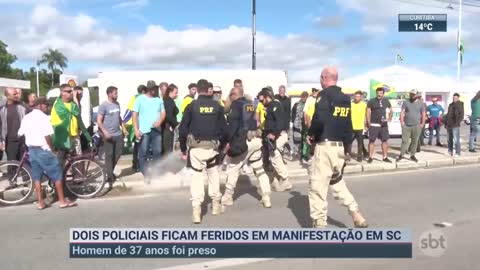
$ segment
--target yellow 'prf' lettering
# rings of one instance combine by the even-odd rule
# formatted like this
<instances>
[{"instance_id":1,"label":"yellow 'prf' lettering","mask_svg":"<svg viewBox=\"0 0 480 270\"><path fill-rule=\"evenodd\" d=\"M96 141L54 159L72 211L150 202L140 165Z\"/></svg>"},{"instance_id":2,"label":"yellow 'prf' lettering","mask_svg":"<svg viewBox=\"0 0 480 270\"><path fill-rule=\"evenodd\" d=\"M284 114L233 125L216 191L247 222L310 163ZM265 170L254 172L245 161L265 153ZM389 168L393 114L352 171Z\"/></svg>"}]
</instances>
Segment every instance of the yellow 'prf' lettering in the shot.
<instances>
[{"instance_id":1,"label":"yellow 'prf' lettering","mask_svg":"<svg viewBox=\"0 0 480 270\"><path fill-rule=\"evenodd\" d=\"M200 113L212 113L214 108L212 107L200 107Z\"/></svg>"},{"instance_id":2,"label":"yellow 'prf' lettering","mask_svg":"<svg viewBox=\"0 0 480 270\"><path fill-rule=\"evenodd\" d=\"M347 117L349 112L350 108L340 107L335 107L334 110L333 116Z\"/></svg>"}]
</instances>

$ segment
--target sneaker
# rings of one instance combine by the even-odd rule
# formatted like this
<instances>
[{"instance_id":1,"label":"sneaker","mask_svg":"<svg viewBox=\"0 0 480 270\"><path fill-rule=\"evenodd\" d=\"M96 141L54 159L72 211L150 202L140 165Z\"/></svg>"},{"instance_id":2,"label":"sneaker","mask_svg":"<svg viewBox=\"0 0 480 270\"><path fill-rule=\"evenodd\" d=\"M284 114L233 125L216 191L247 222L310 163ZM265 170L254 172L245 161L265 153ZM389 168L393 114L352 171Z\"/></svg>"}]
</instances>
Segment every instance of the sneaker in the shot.
<instances>
[{"instance_id":1,"label":"sneaker","mask_svg":"<svg viewBox=\"0 0 480 270\"><path fill-rule=\"evenodd\" d=\"M403 158L403 157L401 154L396 160L397 162L402 160Z\"/></svg>"},{"instance_id":2,"label":"sneaker","mask_svg":"<svg viewBox=\"0 0 480 270\"><path fill-rule=\"evenodd\" d=\"M444 146L440 143L437 143L436 146L442 147Z\"/></svg>"},{"instance_id":3,"label":"sneaker","mask_svg":"<svg viewBox=\"0 0 480 270\"><path fill-rule=\"evenodd\" d=\"M232 206L234 201L233 202L233 198L232 194L226 193L222 196L221 200L221 204L223 205Z\"/></svg>"},{"instance_id":4,"label":"sneaker","mask_svg":"<svg viewBox=\"0 0 480 270\"><path fill-rule=\"evenodd\" d=\"M359 156L356 160L357 162L362 163L362 158L360 157Z\"/></svg>"},{"instance_id":5,"label":"sneaker","mask_svg":"<svg viewBox=\"0 0 480 270\"><path fill-rule=\"evenodd\" d=\"M373 162L373 158L369 158L367 161L368 164L369 162L369 164Z\"/></svg>"},{"instance_id":6,"label":"sneaker","mask_svg":"<svg viewBox=\"0 0 480 270\"><path fill-rule=\"evenodd\" d=\"M271 202L271 200L269 195L264 195L262 198L262 203L265 208L270 208L272 207Z\"/></svg>"},{"instance_id":7,"label":"sneaker","mask_svg":"<svg viewBox=\"0 0 480 270\"><path fill-rule=\"evenodd\" d=\"M392 163L392 161L387 157L386 156L383 160L383 162L390 163Z\"/></svg>"},{"instance_id":8,"label":"sneaker","mask_svg":"<svg viewBox=\"0 0 480 270\"><path fill-rule=\"evenodd\" d=\"M461 156L459 154L454 154L456 155L453 157L458 158Z\"/></svg>"},{"instance_id":9,"label":"sneaker","mask_svg":"<svg viewBox=\"0 0 480 270\"><path fill-rule=\"evenodd\" d=\"M473 153L478 152L474 149L469 149L469 152Z\"/></svg>"},{"instance_id":10,"label":"sneaker","mask_svg":"<svg viewBox=\"0 0 480 270\"><path fill-rule=\"evenodd\" d=\"M416 162L418 162L418 159L414 156L413 155L409 158L413 161Z\"/></svg>"}]
</instances>

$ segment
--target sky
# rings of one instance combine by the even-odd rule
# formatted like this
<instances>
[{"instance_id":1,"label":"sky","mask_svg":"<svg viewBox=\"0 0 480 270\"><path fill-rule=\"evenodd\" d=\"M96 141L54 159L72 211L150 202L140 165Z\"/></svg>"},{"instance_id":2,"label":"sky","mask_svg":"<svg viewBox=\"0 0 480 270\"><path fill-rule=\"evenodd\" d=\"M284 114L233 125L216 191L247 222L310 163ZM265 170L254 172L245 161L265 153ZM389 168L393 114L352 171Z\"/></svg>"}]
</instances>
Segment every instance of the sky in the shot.
<instances>
[{"instance_id":1,"label":"sky","mask_svg":"<svg viewBox=\"0 0 480 270\"><path fill-rule=\"evenodd\" d=\"M251 31L251 0L245 0L22 0L0 0L0 39L9 45L8 50L18 56L16 67L29 69L49 47L63 52L69 60L65 73L79 75L83 79L95 77L98 72L114 70L177 69L250 69L252 44ZM401 65L422 70L439 76L456 77L457 54L456 47L458 23L458 0L257 0L257 69L269 69L288 70L290 83L317 82L321 69L328 65L338 66L340 79L350 77L394 64L396 53L402 54L404 60ZM464 77L473 77L478 74L480 59L480 31L475 31L480 23L480 8L465 6L462 21L462 33L465 49L462 73ZM398 32L398 13L448 13L448 32L414 33ZM447 2L452 3L453 9L447 9ZM469 0L471 4L480 1Z\"/></svg>"}]
</instances>

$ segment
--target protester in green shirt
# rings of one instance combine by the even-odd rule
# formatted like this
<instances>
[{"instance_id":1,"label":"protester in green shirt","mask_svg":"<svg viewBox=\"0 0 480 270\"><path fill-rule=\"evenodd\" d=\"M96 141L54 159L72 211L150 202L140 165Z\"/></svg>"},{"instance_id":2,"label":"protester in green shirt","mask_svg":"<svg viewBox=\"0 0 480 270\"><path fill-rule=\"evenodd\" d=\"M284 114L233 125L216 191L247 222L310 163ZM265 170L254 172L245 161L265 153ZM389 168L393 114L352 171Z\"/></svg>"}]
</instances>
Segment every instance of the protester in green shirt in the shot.
<instances>
[{"instance_id":1,"label":"protester in green shirt","mask_svg":"<svg viewBox=\"0 0 480 270\"><path fill-rule=\"evenodd\" d=\"M476 95L471 101L471 106L472 112L470 122L471 127L471 131L469 141L469 152L476 152L474 143L476 142L477 135L480 129L480 91L478 91Z\"/></svg>"}]
</instances>

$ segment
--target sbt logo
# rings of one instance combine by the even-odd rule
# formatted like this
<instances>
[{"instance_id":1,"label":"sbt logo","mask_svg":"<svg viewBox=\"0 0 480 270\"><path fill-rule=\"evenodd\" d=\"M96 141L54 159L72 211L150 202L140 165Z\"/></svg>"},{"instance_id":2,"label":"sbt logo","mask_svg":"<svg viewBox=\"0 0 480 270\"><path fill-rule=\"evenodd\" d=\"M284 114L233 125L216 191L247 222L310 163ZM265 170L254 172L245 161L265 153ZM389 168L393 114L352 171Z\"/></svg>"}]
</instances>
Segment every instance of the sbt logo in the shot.
<instances>
[{"instance_id":1,"label":"sbt logo","mask_svg":"<svg viewBox=\"0 0 480 270\"><path fill-rule=\"evenodd\" d=\"M420 236L419 247L420 249L425 255L433 257L438 257L442 255L447 248L447 240L445 236L441 231L437 230L430 230L425 232Z\"/></svg>"}]
</instances>

